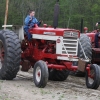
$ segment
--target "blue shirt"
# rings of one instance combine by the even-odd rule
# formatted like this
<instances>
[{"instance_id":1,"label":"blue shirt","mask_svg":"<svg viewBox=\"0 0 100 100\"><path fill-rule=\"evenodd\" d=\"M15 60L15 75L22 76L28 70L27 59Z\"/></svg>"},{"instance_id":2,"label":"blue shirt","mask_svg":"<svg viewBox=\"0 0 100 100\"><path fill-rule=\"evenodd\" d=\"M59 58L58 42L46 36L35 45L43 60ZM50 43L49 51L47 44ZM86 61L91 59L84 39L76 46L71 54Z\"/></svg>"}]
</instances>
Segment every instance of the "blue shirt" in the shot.
<instances>
[{"instance_id":1,"label":"blue shirt","mask_svg":"<svg viewBox=\"0 0 100 100\"><path fill-rule=\"evenodd\" d=\"M30 15L26 15L28 16L25 18L24 24L25 22L24 28L31 28L35 25L33 24L37 24L40 25L41 22L37 22L39 21L34 17L32 17L32 21Z\"/></svg>"}]
</instances>

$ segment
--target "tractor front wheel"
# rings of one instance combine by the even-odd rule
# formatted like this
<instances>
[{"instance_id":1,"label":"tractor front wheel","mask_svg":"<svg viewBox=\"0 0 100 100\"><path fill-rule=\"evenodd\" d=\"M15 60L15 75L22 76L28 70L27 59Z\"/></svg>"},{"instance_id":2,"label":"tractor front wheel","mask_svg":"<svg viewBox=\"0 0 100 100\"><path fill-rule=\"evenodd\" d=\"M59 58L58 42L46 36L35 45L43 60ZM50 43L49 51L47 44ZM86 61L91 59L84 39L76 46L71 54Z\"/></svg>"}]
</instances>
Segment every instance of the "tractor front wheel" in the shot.
<instances>
[{"instance_id":1,"label":"tractor front wheel","mask_svg":"<svg viewBox=\"0 0 100 100\"><path fill-rule=\"evenodd\" d=\"M90 71L86 71L86 86L89 88L93 89L97 89L99 87L100 83L100 67L98 65L94 64L90 66Z\"/></svg>"},{"instance_id":2,"label":"tractor front wheel","mask_svg":"<svg viewBox=\"0 0 100 100\"><path fill-rule=\"evenodd\" d=\"M48 68L45 62L41 60L40 60L36 62L34 66L33 77L34 82L36 86L40 88L44 88L46 86L48 79Z\"/></svg>"}]
</instances>

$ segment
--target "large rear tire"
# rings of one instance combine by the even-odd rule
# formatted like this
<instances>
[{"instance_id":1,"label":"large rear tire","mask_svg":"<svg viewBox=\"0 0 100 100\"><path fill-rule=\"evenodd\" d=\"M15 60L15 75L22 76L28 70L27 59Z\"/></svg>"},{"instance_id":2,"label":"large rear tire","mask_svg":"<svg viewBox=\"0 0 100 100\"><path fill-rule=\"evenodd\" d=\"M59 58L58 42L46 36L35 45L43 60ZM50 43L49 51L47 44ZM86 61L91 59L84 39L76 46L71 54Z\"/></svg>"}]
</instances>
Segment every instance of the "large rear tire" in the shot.
<instances>
[{"instance_id":1,"label":"large rear tire","mask_svg":"<svg viewBox=\"0 0 100 100\"><path fill-rule=\"evenodd\" d=\"M91 42L89 38L86 34L81 34L80 37L80 42L87 57L91 60L92 58L92 49ZM78 55L79 57L85 59L85 57L81 48L80 44L79 43Z\"/></svg>"},{"instance_id":2,"label":"large rear tire","mask_svg":"<svg viewBox=\"0 0 100 100\"><path fill-rule=\"evenodd\" d=\"M84 59L86 59L82 50L82 49L83 48L84 51L87 57L91 60L92 58L92 49L91 42L89 38L86 34L81 34L80 37L79 41L80 41L79 45L78 46L78 57ZM86 76L85 75L85 72L82 72L77 70L75 73L75 76L82 77ZM82 48L81 47L80 44L81 42Z\"/></svg>"},{"instance_id":3,"label":"large rear tire","mask_svg":"<svg viewBox=\"0 0 100 100\"><path fill-rule=\"evenodd\" d=\"M49 69L49 80L58 81L62 81L66 80L67 76L68 78L69 72L68 70L59 70L53 69Z\"/></svg>"},{"instance_id":4,"label":"large rear tire","mask_svg":"<svg viewBox=\"0 0 100 100\"><path fill-rule=\"evenodd\" d=\"M19 70L20 63L21 59L21 51L20 42L18 38L17 34L16 34L13 32L9 30L4 30L0 31L0 58L1 62L0 73L0 79L7 80L11 80L16 77L16 75Z\"/></svg>"}]
</instances>

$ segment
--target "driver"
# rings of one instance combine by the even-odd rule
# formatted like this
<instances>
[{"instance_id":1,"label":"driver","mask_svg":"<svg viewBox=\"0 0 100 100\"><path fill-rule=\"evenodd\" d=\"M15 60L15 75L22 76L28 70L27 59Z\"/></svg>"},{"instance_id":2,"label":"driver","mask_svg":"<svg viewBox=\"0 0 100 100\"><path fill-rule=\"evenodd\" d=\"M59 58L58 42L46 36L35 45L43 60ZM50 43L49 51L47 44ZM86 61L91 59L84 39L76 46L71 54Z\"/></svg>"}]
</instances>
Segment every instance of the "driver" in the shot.
<instances>
[{"instance_id":1,"label":"driver","mask_svg":"<svg viewBox=\"0 0 100 100\"><path fill-rule=\"evenodd\" d=\"M30 29L36 24L39 26L41 24L41 20L40 23L35 17L35 11L31 10L30 12L29 10L29 15L26 16L28 17L26 17L24 22L25 26L24 24L24 30L28 38L28 40L31 40L32 36L30 32L29 34L29 29Z\"/></svg>"}]
</instances>

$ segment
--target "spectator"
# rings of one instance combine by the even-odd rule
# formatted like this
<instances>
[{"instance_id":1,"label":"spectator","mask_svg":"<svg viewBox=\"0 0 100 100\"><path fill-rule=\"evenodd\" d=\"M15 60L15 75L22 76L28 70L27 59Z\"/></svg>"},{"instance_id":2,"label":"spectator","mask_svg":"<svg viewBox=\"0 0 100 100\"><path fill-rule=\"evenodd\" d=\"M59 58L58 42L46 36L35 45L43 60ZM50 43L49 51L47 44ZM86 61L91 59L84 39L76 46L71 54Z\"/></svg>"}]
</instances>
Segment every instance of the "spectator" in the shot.
<instances>
[{"instance_id":1,"label":"spectator","mask_svg":"<svg viewBox=\"0 0 100 100\"><path fill-rule=\"evenodd\" d=\"M95 35L95 48L99 48L99 43L100 33L99 29L97 29L97 33Z\"/></svg>"}]
</instances>

